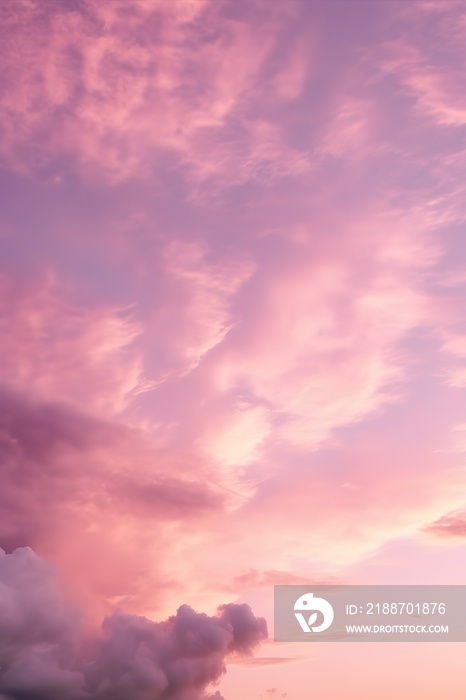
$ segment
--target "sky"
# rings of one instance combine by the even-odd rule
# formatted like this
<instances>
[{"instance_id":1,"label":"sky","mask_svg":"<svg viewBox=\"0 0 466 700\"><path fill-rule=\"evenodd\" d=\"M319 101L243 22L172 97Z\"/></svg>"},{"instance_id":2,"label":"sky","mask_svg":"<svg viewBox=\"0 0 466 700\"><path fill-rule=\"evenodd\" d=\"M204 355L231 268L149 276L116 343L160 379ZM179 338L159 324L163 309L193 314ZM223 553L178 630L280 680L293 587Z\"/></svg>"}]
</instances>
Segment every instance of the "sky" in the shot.
<instances>
[{"instance_id":1,"label":"sky","mask_svg":"<svg viewBox=\"0 0 466 700\"><path fill-rule=\"evenodd\" d=\"M466 584L466 249L464 241L466 210L466 6L459 0L3 0L0 11L0 700L393 700L465 700L464 644L281 644L273 642L273 585L310 583L385 584Z\"/></svg>"}]
</instances>

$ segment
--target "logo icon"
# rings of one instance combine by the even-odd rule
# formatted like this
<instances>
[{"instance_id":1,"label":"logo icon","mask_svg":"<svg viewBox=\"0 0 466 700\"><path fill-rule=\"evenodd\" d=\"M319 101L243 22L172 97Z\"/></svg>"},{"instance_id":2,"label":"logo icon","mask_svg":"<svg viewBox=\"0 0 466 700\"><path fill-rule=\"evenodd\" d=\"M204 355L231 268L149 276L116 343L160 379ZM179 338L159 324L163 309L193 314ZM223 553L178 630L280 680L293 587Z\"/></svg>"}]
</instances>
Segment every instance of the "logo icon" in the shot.
<instances>
[{"instance_id":1,"label":"logo icon","mask_svg":"<svg viewBox=\"0 0 466 700\"><path fill-rule=\"evenodd\" d=\"M326 600L322 598L314 597L313 593L306 593L298 598L294 606L295 616L299 623L302 629L305 633L316 632L322 632L329 628L333 621L334 617L334 612L330 603ZM314 626L318 616L317 612L323 613L323 621L320 625ZM307 622L303 612L310 613Z\"/></svg>"}]
</instances>

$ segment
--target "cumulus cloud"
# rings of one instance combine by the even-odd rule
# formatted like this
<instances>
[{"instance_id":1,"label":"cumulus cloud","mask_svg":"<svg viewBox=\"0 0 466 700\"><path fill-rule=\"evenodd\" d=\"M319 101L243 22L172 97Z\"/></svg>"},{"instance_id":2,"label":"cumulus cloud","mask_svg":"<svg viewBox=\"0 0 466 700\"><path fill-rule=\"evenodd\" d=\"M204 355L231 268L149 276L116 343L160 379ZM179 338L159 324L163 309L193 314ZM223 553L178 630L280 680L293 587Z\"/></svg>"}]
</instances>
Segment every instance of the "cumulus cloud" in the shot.
<instances>
[{"instance_id":1,"label":"cumulus cloud","mask_svg":"<svg viewBox=\"0 0 466 700\"><path fill-rule=\"evenodd\" d=\"M254 616L249 606L231 604L220 606L215 617L200 613L185 605L180 606L176 614L161 622L119 612L103 620L101 638L85 641L79 625L79 618L62 594L53 569L28 547L6 554L0 549L0 692L9 700L80 700L85 698L99 700L221 700L221 693L206 695L211 684L216 683L225 672L225 660L232 655L251 655L254 648L267 637L266 620Z\"/></svg>"}]
</instances>

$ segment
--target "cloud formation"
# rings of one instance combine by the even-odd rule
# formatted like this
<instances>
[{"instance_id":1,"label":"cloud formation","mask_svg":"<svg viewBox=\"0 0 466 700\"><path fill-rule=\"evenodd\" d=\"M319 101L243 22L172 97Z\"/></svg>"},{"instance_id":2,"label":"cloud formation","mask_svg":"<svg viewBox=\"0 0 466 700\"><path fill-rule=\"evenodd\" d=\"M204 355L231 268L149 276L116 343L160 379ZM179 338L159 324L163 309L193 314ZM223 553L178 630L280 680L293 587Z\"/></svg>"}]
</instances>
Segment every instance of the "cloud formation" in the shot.
<instances>
[{"instance_id":1,"label":"cloud formation","mask_svg":"<svg viewBox=\"0 0 466 700\"><path fill-rule=\"evenodd\" d=\"M85 644L81 636L78 617L62 596L52 568L27 548L16 550L9 555L0 550L0 690L8 700L76 700L85 698L99 700L202 700L222 698L219 693L206 695L207 688L225 673L225 661L229 655L250 655L255 647L268 636L264 618L255 618L249 606L229 604L220 607L216 616L211 617L195 611L187 605L181 605L176 614L161 622L154 622L142 617L117 613L103 620L101 638Z\"/></svg>"},{"instance_id":2,"label":"cloud formation","mask_svg":"<svg viewBox=\"0 0 466 700\"><path fill-rule=\"evenodd\" d=\"M127 427L100 420L59 404L34 401L22 395L3 389L0 394L0 473L2 484L0 499L0 544L9 551L19 546L31 545L59 565L69 585L79 595L108 599L136 596L136 602L149 593L155 606L158 592L163 592L161 567L167 569L160 560L161 553L166 551L170 540L160 533L160 523L170 523L173 529L187 522L194 523L222 509L225 494L212 482L206 484L201 468L197 474L193 462L186 464L186 457L167 454L150 446L140 433ZM141 556L141 550L151 543L153 557ZM157 589L153 579L158 576L160 585ZM86 569L85 577L78 572Z\"/></svg>"},{"instance_id":3,"label":"cloud formation","mask_svg":"<svg viewBox=\"0 0 466 700\"><path fill-rule=\"evenodd\" d=\"M51 634L14 659L1 679L23 700L48 684L115 700L132 685L148 685L183 700L231 693L201 685L219 672L230 644L226 629L244 625L223 610L208 620L205 642L202 619L179 602L212 615L218 602L256 601L265 617L273 583L345 582L356 569L362 577L417 575L447 577L442 564L429 570L426 562L451 562L463 539L466 357L464 222L466 218L464 61L466 20L463 0L388 1L228 0L18 0L0 3L0 202L0 546L9 553L27 545L58 568L65 589L79 609L86 634L106 615L105 631L89 645L65 611L57 630L64 656L57 659ZM248 661L238 673L232 700L282 687L307 700L308 685L297 675L290 689L280 678L261 678L260 663ZM200 666L185 656L170 658L159 637L181 649L177 631L189 628L207 651ZM319 694L339 697L343 674ZM413 556L398 543L408 541L420 546ZM314 676L317 696L323 675ZM6 615L12 636L15 617Z\"/></svg>"},{"instance_id":4,"label":"cloud formation","mask_svg":"<svg viewBox=\"0 0 466 700\"><path fill-rule=\"evenodd\" d=\"M113 183L150 174L153 164L173 163L186 170L194 181L219 180L230 184L276 177L285 170L290 174L303 172L307 167L306 157L283 142L281 125L253 115L248 95L275 45L282 18L293 13L293 3L266 8L260 0L251 3L245 19L228 3L177 1L175 10L166 2L132 2L123 9L118 2L93 3L86 0L77 5L49 4L30 2L2 6L2 25L6 36L15 35L15 41L6 41L4 75L6 89L0 104L4 127L0 149L4 162L23 173L36 173L49 169L60 171L60 159L72 157L84 175L93 180L103 177ZM275 91L286 98L298 93L306 65L299 56L291 56L289 70L294 73L292 89L283 87L283 74L276 84Z\"/></svg>"},{"instance_id":5,"label":"cloud formation","mask_svg":"<svg viewBox=\"0 0 466 700\"><path fill-rule=\"evenodd\" d=\"M0 339L2 350L1 382L14 390L50 401L67 402L88 412L107 416L121 411L132 395L139 390L142 377L140 358L134 342L142 331L131 317L131 310L78 303L53 273L32 276L12 275L10 271L0 270L0 309L2 320L0 327Z\"/></svg>"},{"instance_id":6,"label":"cloud formation","mask_svg":"<svg viewBox=\"0 0 466 700\"><path fill-rule=\"evenodd\" d=\"M426 533L434 536L440 538L463 539L466 538L466 513L463 511L458 511L445 515L424 527L423 530Z\"/></svg>"}]
</instances>

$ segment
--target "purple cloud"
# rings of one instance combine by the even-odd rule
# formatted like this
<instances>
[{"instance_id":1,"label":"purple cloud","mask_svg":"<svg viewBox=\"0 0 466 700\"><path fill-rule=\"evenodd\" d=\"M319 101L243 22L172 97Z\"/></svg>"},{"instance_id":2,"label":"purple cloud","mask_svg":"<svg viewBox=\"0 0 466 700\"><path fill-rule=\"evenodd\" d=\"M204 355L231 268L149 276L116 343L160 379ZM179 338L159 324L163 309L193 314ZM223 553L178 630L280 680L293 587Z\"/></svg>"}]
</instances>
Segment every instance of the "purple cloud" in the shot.
<instances>
[{"instance_id":1,"label":"purple cloud","mask_svg":"<svg viewBox=\"0 0 466 700\"><path fill-rule=\"evenodd\" d=\"M154 622L146 618L117 612L104 620L100 640L84 641L77 614L63 597L52 568L28 548L21 548L9 555L0 550L0 692L10 700L77 700L86 698L97 700L180 700L222 699L220 693L206 696L207 688L225 673L225 661L229 655L250 655L255 647L268 636L265 619L255 617L248 605L227 604L220 607L216 616L199 613L186 605L179 607L176 614L161 622Z\"/></svg>"}]
</instances>

